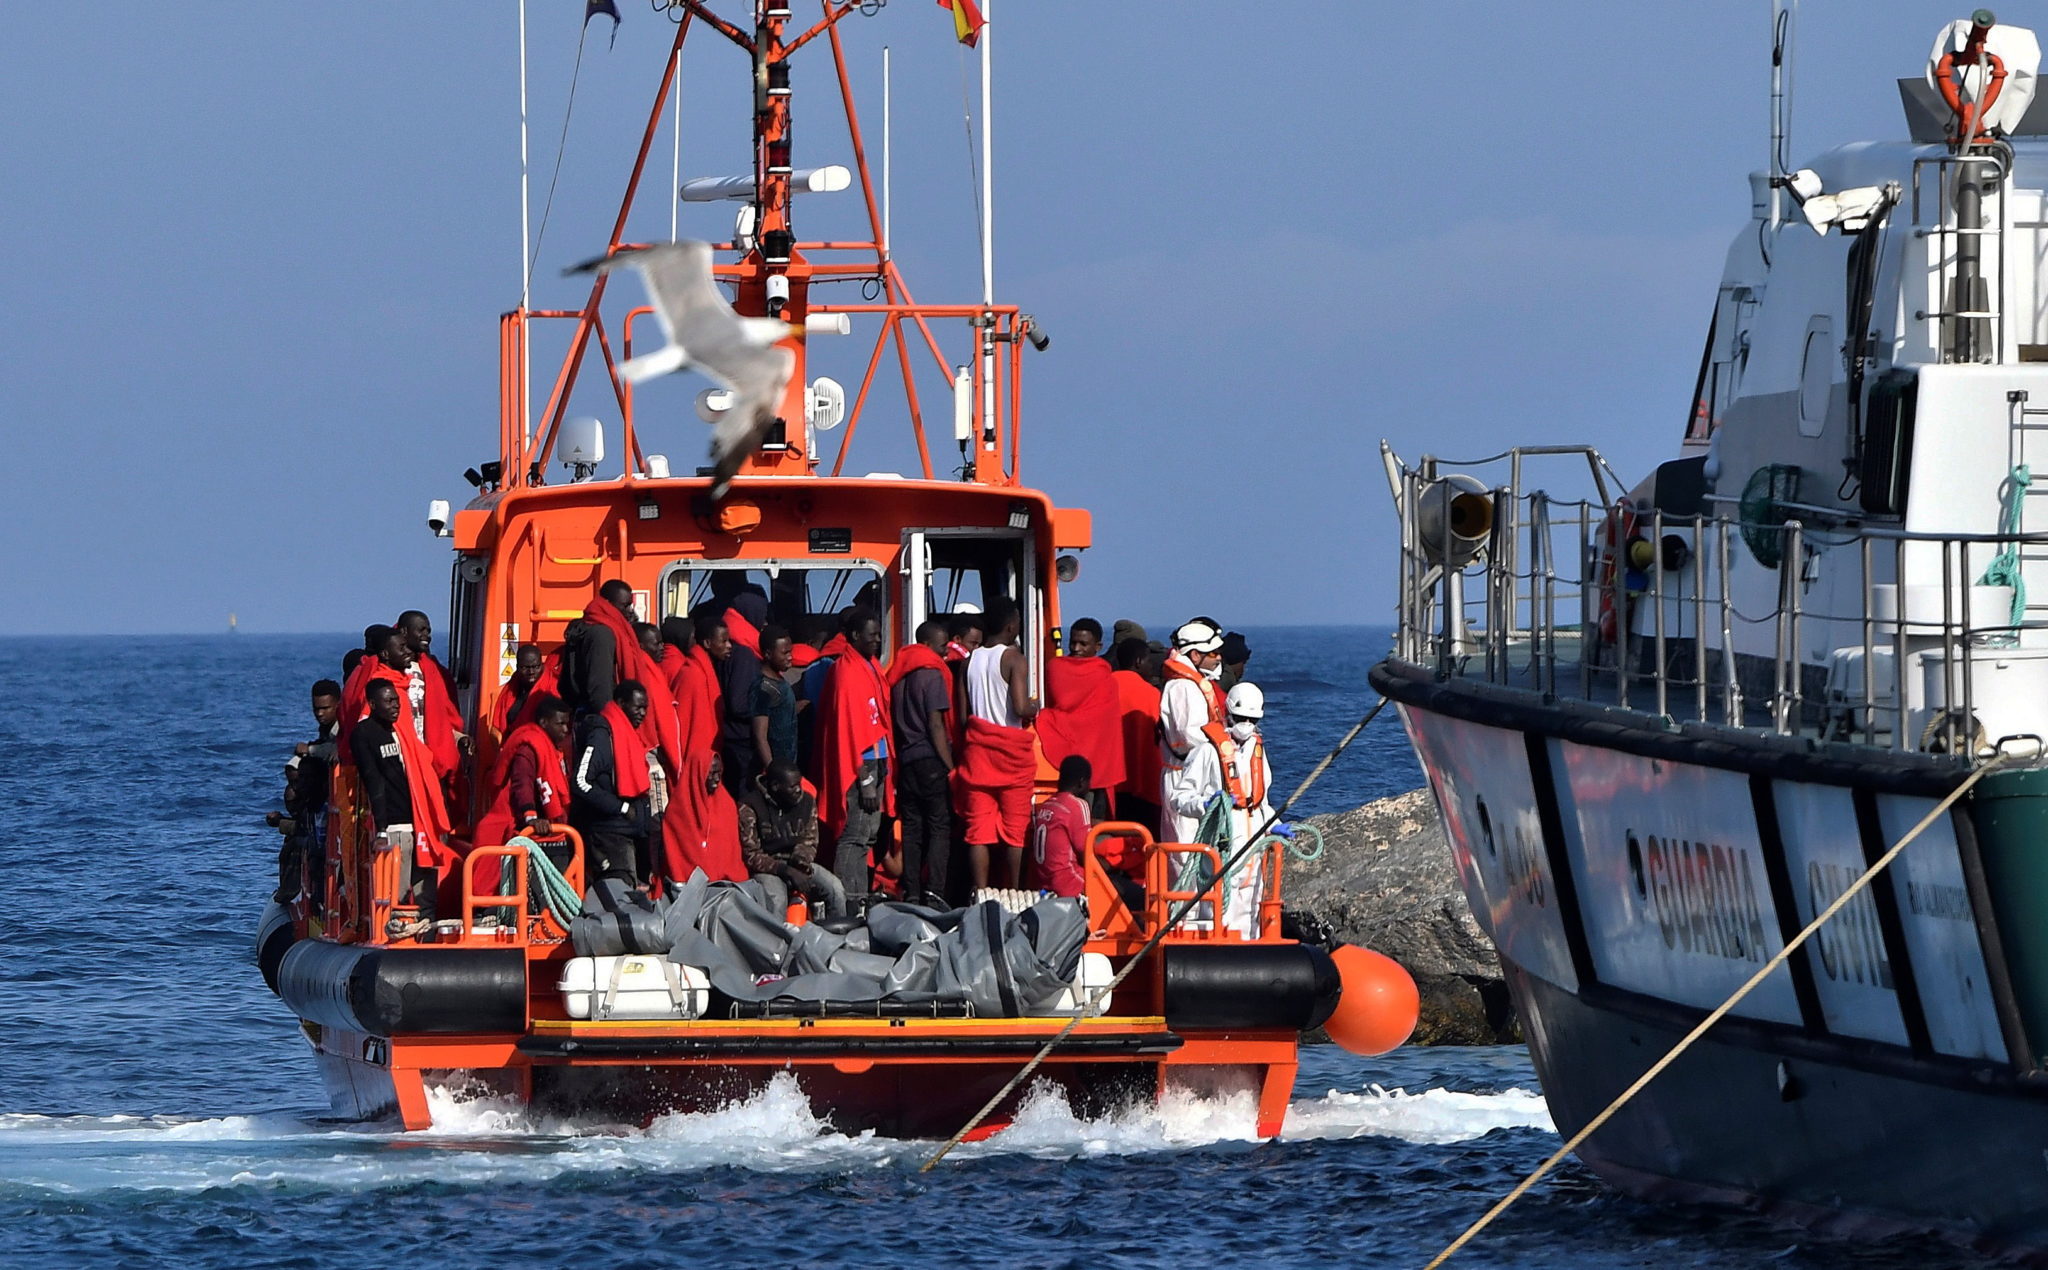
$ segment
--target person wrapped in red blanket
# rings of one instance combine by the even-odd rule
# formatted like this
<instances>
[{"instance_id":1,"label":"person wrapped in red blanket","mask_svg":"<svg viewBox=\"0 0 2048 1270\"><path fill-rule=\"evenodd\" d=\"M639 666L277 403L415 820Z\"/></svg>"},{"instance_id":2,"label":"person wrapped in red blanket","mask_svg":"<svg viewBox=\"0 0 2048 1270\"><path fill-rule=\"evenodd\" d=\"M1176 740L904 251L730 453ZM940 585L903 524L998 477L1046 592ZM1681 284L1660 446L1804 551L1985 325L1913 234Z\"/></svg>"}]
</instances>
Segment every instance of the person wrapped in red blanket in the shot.
<instances>
[{"instance_id":1,"label":"person wrapped in red blanket","mask_svg":"<svg viewBox=\"0 0 2048 1270\"><path fill-rule=\"evenodd\" d=\"M674 882L686 881L700 868L713 881L744 881L748 876L742 863L737 806L723 785L717 753L721 699L714 666L708 653L698 644L691 620L673 615L662 622L663 660L679 719L681 763L661 825L660 873Z\"/></svg>"},{"instance_id":2,"label":"person wrapped in red blanket","mask_svg":"<svg viewBox=\"0 0 2048 1270\"><path fill-rule=\"evenodd\" d=\"M518 645L515 655L514 670L492 704L489 721L491 738L501 745L517 728L537 721L536 708L543 698L558 698L559 664L551 668L538 645L530 642Z\"/></svg>"},{"instance_id":3,"label":"person wrapped in red blanket","mask_svg":"<svg viewBox=\"0 0 2048 1270\"><path fill-rule=\"evenodd\" d=\"M1089 759L1093 791L1111 791L1127 778L1122 731L1122 702L1112 667L1092 650L1100 646L1083 638L1086 633L1078 622L1068 655L1048 660L1045 675L1046 700L1035 722L1046 759L1056 767L1070 756L1078 755Z\"/></svg>"},{"instance_id":4,"label":"person wrapped in red blanket","mask_svg":"<svg viewBox=\"0 0 2048 1270\"><path fill-rule=\"evenodd\" d=\"M418 737L403 694L404 672L379 661L363 689L369 713L355 722L349 733L348 750L370 810L371 823L379 837L380 849L399 851L400 879L396 902L416 906L419 918L412 923L395 914L386 933L395 939L420 935L438 910L438 892L456 858L448 843L449 822L430 753Z\"/></svg>"},{"instance_id":5,"label":"person wrapped in red blanket","mask_svg":"<svg viewBox=\"0 0 2048 1270\"><path fill-rule=\"evenodd\" d=\"M849 611L842 625L843 644L826 673L819 702L813 753L817 763L820 818L834 842L833 869L853 903L871 892L871 859L884 815L894 811L893 785L886 777L890 746L890 696L876 661L882 646L881 623L871 612L857 607Z\"/></svg>"},{"instance_id":6,"label":"person wrapped in red blanket","mask_svg":"<svg viewBox=\"0 0 2048 1270\"><path fill-rule=\"evenodd\" d=\"M502 845L521 833L541 841L555 832L555 825L567 819L569 790L565 764L572 716L566 703L550 696L532 701L530 712L536 721L519 725L505 738L490 774L491 804L479 820L472 840L477 847ZM477 865L475 875L479 893L498 890L499 860L493 858ZM566 852L558 849L549 853L559 868L567 862Z\"/></svg>"},{"instance_id":7,"label":"person wrapped in red blanket","mask_svg":"<svg viewBox=\"0 0 2048 1270\"><path fill-rule=\"evenodd\" d=\"M455 704L453 678L431 653L432 628L426 613L409 609L394 622L394 630L403 638L414 658L407 671L411 681L407 688L408 700L423 725L424 739L441 780L447 785L457 774L470 739L463 733L461 715Z\"/></svg>"}]
</instances>

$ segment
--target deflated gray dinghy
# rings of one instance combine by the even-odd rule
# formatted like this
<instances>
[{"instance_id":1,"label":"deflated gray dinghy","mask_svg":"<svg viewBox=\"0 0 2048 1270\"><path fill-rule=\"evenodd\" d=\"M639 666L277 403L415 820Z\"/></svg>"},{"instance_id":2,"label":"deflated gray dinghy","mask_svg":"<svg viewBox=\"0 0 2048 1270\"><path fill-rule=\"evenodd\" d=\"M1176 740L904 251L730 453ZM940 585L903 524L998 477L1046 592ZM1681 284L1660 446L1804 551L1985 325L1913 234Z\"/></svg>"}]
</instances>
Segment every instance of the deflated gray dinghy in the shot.
<instances>
[{"instance_id":1,"label":"deflated gray dinghy","mask_svg":"<svg viewBox=\"0 0 2048 1270\"><path fill-rule=\"evenodd\" d=\"M891 902L872 907L866 926L838 934L814 925L791 927L767 907L757 885L709 882L700 874L661 904L669 959L705 970L713 987L733 1001L755 1003L782 1001L833 1004L955 1005L982 1017L1016 1017L1050 1010L1074 976L1087 935L1086 918L1076 900L1052 898L1014 916L993 901L950 912Z\"/></svg>"}]
</instances>

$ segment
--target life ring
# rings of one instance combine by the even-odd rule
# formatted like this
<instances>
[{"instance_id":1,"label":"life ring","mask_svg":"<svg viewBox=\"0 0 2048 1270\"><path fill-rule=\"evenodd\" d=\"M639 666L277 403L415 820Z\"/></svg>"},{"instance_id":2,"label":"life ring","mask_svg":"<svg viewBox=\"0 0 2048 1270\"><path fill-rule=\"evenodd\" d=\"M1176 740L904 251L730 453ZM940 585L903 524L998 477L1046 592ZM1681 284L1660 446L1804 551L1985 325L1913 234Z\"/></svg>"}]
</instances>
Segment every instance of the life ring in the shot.
<instances>
[{"instance_id":1,"label":"life ring","mask_svg":"<svg viewBox=\"0 0 2048 1270\"><path fill-rule=\"evenodd\" d=\"M1954 140L1960 146L1974 141L1983 117L1996 104L2008 74L2001 58L1984 49L1984 39L1989 27L1978 26L1974 28L1959 60L1957 52L1944 53L1935 67L1935 81L1945 103L1955 117L1956 129ZM1963 85L1961 72L1975 68L1981 58L1991 77L1980 102L1967 102L1962 99Z\"/></svg>"},{"instance_id":2,"label":"life ring","mask_svg":"<svg viewBox=\"0 0 2048 1270\"><path fill-rule=\"evenodd\" d=\"M1598 574L1598 634L1602 642L1609 645L1616 643L1620 626L1616 603L1616 581L1628 545L1638 534L1638 517L1631 498L1621 497L1603 521L1598 536L1600 559Z\"/></svg>"}]
</instances>

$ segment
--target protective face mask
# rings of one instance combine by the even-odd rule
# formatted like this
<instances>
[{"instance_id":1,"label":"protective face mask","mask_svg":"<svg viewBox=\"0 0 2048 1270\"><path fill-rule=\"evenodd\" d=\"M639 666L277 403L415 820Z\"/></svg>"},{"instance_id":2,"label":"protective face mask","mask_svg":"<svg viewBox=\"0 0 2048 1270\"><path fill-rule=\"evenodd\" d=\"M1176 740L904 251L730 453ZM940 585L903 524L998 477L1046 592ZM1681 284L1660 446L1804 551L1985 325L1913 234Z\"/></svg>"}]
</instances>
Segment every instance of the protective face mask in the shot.
<instances>
[{"instance_id":1,"label":"protective face mask","mask_svg":"<svg viewBox=\"0 0 2048 1270\"><path fill-rule=\"evenodd\" d=\"M1229 732L1233 739L1241 743L1247 743L1257 734L1257 724L1250 721L1237 721L1230 725Z\"/></svg>"},{"instance_id":2,"label":"protective face mask","mask_svg":"<svg viewBox=\"0 0 2048 1270\"><path fill-rule=\"evenodd\" d=\"M1220 662L1208 667L1201 668L1200 673L1207 679L1213 681L1220 680L1222 673L1222 666Z\"/></svg>"}]
</instances>

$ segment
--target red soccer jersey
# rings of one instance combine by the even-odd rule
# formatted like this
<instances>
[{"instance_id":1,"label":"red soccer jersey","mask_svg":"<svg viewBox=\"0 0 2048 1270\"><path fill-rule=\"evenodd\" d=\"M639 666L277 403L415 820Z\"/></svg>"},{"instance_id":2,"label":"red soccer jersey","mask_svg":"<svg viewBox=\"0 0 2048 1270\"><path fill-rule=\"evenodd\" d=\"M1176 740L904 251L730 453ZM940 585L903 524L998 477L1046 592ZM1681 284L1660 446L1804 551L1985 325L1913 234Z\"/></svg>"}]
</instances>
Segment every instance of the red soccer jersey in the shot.
<instances>
[{"instance_id":1,"label":"red soccer jersey","mask_svg":"<svg viewBox=\"0 0 2048 1270\"><path fill-rule=\"evenodd\" d=\"M1082 867L1083 851L1090 825L1087 805L1072 794L1058 793L1039 805L1033 812L1030 836L1031 853L1037 885L1063 897L1076 897L1084 892L1084 878Z\"/></svg>"}]
</instances>

